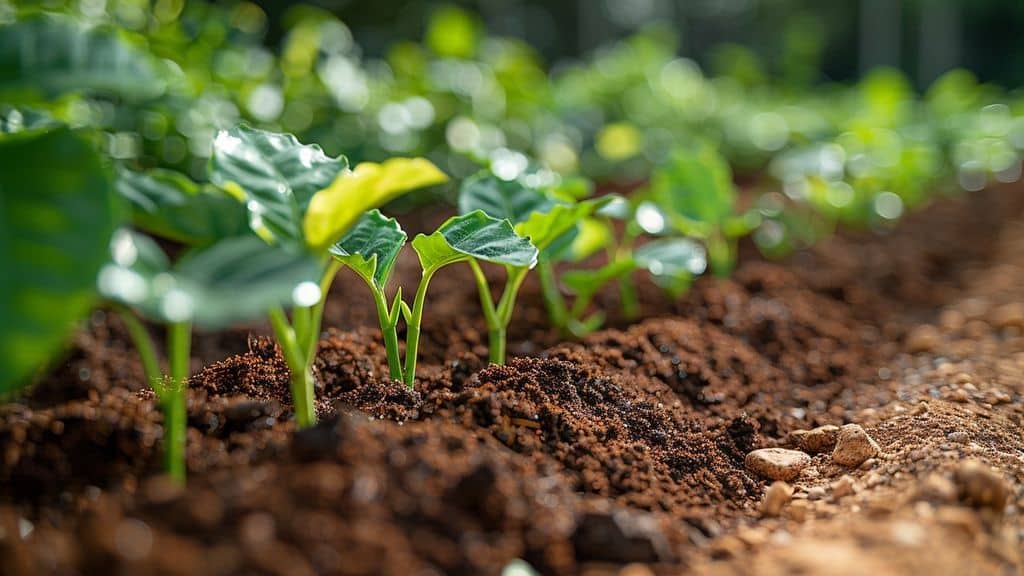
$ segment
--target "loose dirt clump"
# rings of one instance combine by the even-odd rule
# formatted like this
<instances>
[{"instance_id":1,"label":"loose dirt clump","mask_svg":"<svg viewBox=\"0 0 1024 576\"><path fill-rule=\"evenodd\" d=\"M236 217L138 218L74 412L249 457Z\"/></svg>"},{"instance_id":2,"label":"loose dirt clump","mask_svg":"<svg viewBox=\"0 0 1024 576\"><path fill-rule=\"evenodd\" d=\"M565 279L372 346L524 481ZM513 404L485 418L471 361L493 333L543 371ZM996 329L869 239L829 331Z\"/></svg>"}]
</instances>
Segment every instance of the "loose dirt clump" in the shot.
<instances>
[{"instance_id":1,"label":"loose dirt clump","mask_svg":"<svg viewBox=\"0 0 1024 576\"><path fill-rule=\"evenodd\" d=\"M767 434L774 436L778 428L780 416L785 414L779 405L791 396L792 388L786 377L765 358L738 339L713 326L703 325L684 319L655 319L642 322L625 330L608 330L591 335L579 343L559 345L546 353L552 358L566 360L580 365L600 367L630 381L630 386L655 396L685 419L692 419L695 414L724 423L746 414L757 420Z\"/></svg>"},{"instance_id":2,"label":"loose dirt clump","mask_svg":"<svg viewBox=\"0 0 1024 576\"><path fill-rule=\"evenodd\" d=\"M492 366L479 373L459 391L436 390L427 395L439 413L474 429L484 429L518 453L551 455L575 476L575 489L601 495L636 508L665 511L682 518L707 517L708 507L742 507L758 484L735 461L754 445L756 425L740 417L727 425L709 427L695 418L685 422L673 417L657 396L635 388L629 380L591 368L560 360L514 359L506 366Z\"/></svg>"}]
</instances>

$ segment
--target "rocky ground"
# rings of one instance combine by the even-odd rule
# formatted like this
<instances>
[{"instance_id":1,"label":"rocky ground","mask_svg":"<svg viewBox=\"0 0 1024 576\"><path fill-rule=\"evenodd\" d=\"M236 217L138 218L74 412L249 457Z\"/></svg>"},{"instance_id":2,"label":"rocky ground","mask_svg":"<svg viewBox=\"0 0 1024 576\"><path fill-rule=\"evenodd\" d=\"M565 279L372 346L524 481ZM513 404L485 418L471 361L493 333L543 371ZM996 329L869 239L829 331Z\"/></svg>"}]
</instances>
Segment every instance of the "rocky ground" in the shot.
<instances>
[{"instance_id":1,"label":"rocky ground","mask_svg":"<svg viewBox=\"0 0 1024 576\"><path fill-rule=\"evenodd\" d=\"M1024 574L1024 307L1024 221L1017 220L1001 231L992 263L965 272L966 286L924 324L890 329L905 332L901 350L888 365L879 367L877 383L868 389L849 389L846 409L834 425L791 432L780 453L751 452L746 464L774 481L764 492L759 517L748 520L733 533L708 543L707 552L694 567L695 572L713 574Z\"/></svg>"}]
</instances>

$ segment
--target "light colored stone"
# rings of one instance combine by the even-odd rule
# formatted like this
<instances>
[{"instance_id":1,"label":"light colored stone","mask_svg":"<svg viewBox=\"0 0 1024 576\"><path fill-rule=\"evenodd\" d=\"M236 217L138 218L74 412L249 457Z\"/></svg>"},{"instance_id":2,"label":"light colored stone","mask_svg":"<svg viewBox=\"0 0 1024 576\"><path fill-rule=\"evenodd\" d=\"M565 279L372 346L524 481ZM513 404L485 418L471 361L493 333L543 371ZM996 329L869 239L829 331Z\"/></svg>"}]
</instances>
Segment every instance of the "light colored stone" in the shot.
<instances>
[{"instance_id":1,"label":"light colored stone","mask_svg":"<svg viewBox=\"0 0 1024 576\"><path fill-rule=\"evenodd\" d=\"M992 325L1000 329L1011 327L1024 327L1024 304L1020 303L1010 303L998 307L991 311L990 318Z\"/></svg>"},{"instance_id":2,"label":"light colored stone","mask_svg":"<svg viewBox=\"0 0 1024 576\"><path fill-rule=\"evenodd\" d=\"M839 427L834 425L823 425L806 432L799 437L799 447L804 451L812 454L828 452L833 449L839 432Z\"/></svg>"},{"instance_id":3,"label":"light colored stone","mask_svg":"<svg viewBox=\"0 0 1024 576\"><path fill-rule=\"evenodd\" d=\"M845 475L840 478L831 484L831 489L833 498L838 499L851 494L855 493L855 487L852 480L848 475Z\"/></svg>"},{"instance_id":4,"label":"light colored stone","mask_svg":"<svg viewBox=\"0 0 1024 576\"><path fill-rule=\"evenodd\" d=\"M795 522L804 522L807 518L810 507L809 503L805 500L794 500L786 510L786 515Z\"/></svg>"},{"instance_id":5,"label":"light colored stone","mask_svg":"<svg viewBox=\"0 0 1024 576\"><path fill-rule=\"evenodd\" d=\"M936 327L925 324L917 327L910 331L906 338L905 345L908 352L913 354L932 351L937 347L941 339L941 335Z\"/></svg>"},{"instance_id":6,"label":"light colored stone","mask_svg":"<svg viewBox=\"0 0 1024 576\"><path fill-rule=\"evenodd\" d=\"M776 480L790 481L797 477L801 471L811 460L810 456L801 451L778 448L765 448L752 451L746 455L745 464L747 469L763 477Z\"/></svg>"},{"instance_id":7,"label":"light colored stone","mask_svg":"<svg viewBox=\"0 0 1024 576\"><path fill-rule=\"evenodd\" d=\"M864 430L859 424L847 424L842 427L838 434L836 444L831 456L834 463L849 467L855 467L860 465L865 461L879 453L879 446Z\"/></svg>"},{"instance_id":8,"label":"light colored stone","mask_svg":"<svg viewBox=\"0 0 1024 576\"><path fill-rule=\"evenodd\" d=\"M655 576L655 573L648 566L637 563L626 564L618 573L618 576Z\"/></svg>"},{"instance_id":9,"label":"light colored stone","mask_svg":"<svg viewBox=\"0 0 1024 576\"><path fill-rule=\"evenodd\" d=\"M790 501L793 493L793 488L785 482L781 481L774 481L765 492L761 507L761 513L765 516L777 516Z\"/></svg>"}]
</instances>

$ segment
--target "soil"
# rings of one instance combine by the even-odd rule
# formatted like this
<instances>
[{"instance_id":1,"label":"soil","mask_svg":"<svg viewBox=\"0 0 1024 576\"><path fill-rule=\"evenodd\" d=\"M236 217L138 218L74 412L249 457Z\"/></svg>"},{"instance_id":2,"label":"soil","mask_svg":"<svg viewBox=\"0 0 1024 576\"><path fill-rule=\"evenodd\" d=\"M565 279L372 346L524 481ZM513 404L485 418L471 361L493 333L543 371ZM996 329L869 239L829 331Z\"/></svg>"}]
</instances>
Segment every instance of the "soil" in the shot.
<instances>
[{"instance_id":1,"label":"soil","mask_svg":"<svg viewBox=\"0 0 1024 576\"><path fill-rule=\"evenodd\" d=\"M486 366L486 337L468 267L454 267L437 276L429 292L418 383L412 390L390 380L371 302L361 283L342 273L330 294L316 367L319 425L296 432L289 403L288 370L264 325L196 336L189 401L188 487L181 490L160 475L162 420L119 321L98 311L76 336L67 356L24 397L0 408L0 574L523 574L521 560L543 574L1003 574L1024 572L1024 377L1024 196L1008 186L936 203L887 233L841 233L823 245L776 263L749 256L731 280L700 279L683 299L671 302L652 285L640 284L644 307L639 320L612 315L607 328L580 341L568 341L547 327L537 285L526 283L510 337L507 366ZM806 429L858 423L877 444L879 452L856 467L840 466L827 448L809 449ZM811 462L771 494L786 494L774 508L764 503L771 481L746 468L747 453L765 447L807 450ZM401 285L414 286L420 271L407 253L395 271ZM413 232L429 229L445 216L438 212L406 225ZM613 291L599 297L598 306L617 310Z\"/></svg>"}]
</instances>

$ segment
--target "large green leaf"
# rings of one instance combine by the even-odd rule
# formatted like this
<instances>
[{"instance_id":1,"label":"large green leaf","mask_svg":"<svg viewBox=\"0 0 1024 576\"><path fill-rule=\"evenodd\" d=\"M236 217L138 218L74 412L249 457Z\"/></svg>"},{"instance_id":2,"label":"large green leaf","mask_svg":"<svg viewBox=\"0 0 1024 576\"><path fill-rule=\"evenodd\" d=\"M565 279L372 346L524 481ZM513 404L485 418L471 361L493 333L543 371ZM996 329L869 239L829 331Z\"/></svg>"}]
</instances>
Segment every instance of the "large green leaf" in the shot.
<instances>
[{"instance_id":1,"label":"large green leaf","mask_svg":"<svg viewBox=\"0 0 1024 576\"><path fill-rule=\"evenodd\" d=\"M317 193L311 202L302 224L307 244L315 249L326 249L340 239L368 210L379 207L402 194L418 188L446 182L448 177L431 162L422 158L391 158L382 163L360 163L353 171L340 174L329 187Z\"/></svg>"},{"instance_id":2,"label":"large green leaf","mask_svg":"<svg viewBox=\"0 0 1024 576\"><path fill-rule=\"evenodd\" d=\"M0 99L32 100L41 96L49 98L72 92L98 93L132 99L143 99L156 96L163 92L165 85L153 58L127 40L117 31L101 27L91 27L65 16L50 14L39 14L0 27Z\"/></svg>"},{"instance_id":3,"label":"large green leaf","mask_svg":"<svg viewBox=\"0 0 1024 576\"><path fill-rule=\"evenodd\" d=\"M556 204L548 212L534 212L524 221L516 224L515 229L518 234L528 237L531 241L540 251L544 251L563 235L572 231L577 224L614 199L610 197L604 197L587 200L573 204Z\"/></svg>"},{"instance_id":4,"label":"large green leaf","mask_svg":"<svg viewBox=\"0 0 1024 576\"><path fill-rule=\"evenodd\" d=\"M191 252L172 267L156 244L147 237L122 229L111 244L110 261L100 272L98 283L101 293L110 300L132 307L149 319L160 322L190 321L207 328L218 328L263 317L271 307L281 305L311 305L320 299L318 283L321 267L315 258L304 250L296 250L286 246L269 246L259 238L251 235L224 239L209 247Z\"/></svg>"},{"instance_id":5,"label":"large green leaf","mask_svg":"<svg viewBox=\"0 0 1024 576\"><path fill-rule=\"evenodd\" d=\"M304 244L303 220L310 202L316 193L328 187L348 167L345 157L329 158L318 145L303 145L293 135L273 133L242 125L218 133L214 141L210 172L211 181L234 195L245 196L251 228L264 239Z\"/></svg>"},{"instance_id":6,"label":"large green leaf","mask_svg":"<svg viewBox=\"0 0 1024 576\"><path fill-rule=\"evenodd\" d=\"M516 233L508 220L494 218L478 210L467 214L451 218L431 235L419 234L411 243L419 258L425 273L431 273L446 265L471 259L495 263L518 268L535 266L539 252L529 240Z\"/></svg>"},{"instance_id":7,"label":"large green leaf","mask_svg":"<svg viewBox=\"0 0 1024 576\"><path fill-rule=\"evenodd\" d=\"M475 210L481 210L492 217L507 219L516 224L526 220L533 212L548 212L556 204L546 194L526 186L517 180L505 181L485 171L465 180L460 188L458 206L460 214L466 214Z\"/></svg>"},{"instance_id":8,"label":"large green leaf","mask_svg":"<svg viewBox=\"0 0 1024 576\"><path fill-rule=\"evenodd\" d=\"M92 145L64 127L42 132L22 132L0 138L0 259L3 271L0 275L0 394L9 392L27 380L57 349L74 328L76 321L89 311L94 302L96 274L106 260L108 243L122 212L112 185Z\"/></svg>"},{"instance_id":9,"label":"large green leaf","mask_svg":"<svg viewBox=\"0 0 1024 576\"><path fill-rule=\"evenodd\" d=\"M158 169L143 173L121 168L116 183L118 192L129 201L133 212L133 221L136 226L152 234L190 245L209 245L223 238L243 235L249 230L245 206L239 200L216 188L198 185L186 176L173 171Z\"/></svg>"},{"instance_id":10,"label":"large green leaf","mask_svg":"<svg viewBox=\"0 0 1024 576\"><path fill-rule=\"evenodd\" d=\"M672 154L666 164L657 169L652 176L650 189L652 198L675 226L685 233L700 236L707 236L733 214L736 193L728 163L711 147L705 146L694 152L677 151Z\"/></svg>"},{"instance_id":11,"label":"large green leaf","mask_svg":"<svg viewBox=\"0 0 1024 576\"><path fill-rule=\"evenodd\" d=\"M375 209L365 214L354 227L340 241L330 248L330 252L334 258L349 266L367 282L374 285L379 291L385 287L389 279L398 255L407 238L406 234L395 219L385 217L380 211Z\"/></svg>"}]
</instances>

